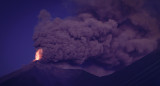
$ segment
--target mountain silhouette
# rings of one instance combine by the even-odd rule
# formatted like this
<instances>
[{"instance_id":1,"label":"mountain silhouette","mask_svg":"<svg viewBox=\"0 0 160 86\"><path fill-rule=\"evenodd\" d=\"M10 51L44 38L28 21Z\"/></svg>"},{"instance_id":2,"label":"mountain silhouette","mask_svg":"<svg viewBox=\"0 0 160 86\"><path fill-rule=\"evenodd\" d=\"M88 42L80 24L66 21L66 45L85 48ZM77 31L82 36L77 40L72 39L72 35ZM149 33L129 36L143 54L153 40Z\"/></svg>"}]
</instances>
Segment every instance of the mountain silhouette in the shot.
<instances>
[{"instance_id":1,"label":"mountain silhouette","mask_svg":"<svg viewBox=\"0 0 160 86\"><path fill-rule=\"evenodd\" d=\"M107 76L99 77L82 70L78 69L64 69L58 68L54 66L51 64L41 64L41 63L37 61L25 66L18 70L14 72L4 76L0 78L0 86L160 86L160 49L157 49L136 62L132 64L127 67L120 70L112 74Z\"/></svg>"}]
</instances>

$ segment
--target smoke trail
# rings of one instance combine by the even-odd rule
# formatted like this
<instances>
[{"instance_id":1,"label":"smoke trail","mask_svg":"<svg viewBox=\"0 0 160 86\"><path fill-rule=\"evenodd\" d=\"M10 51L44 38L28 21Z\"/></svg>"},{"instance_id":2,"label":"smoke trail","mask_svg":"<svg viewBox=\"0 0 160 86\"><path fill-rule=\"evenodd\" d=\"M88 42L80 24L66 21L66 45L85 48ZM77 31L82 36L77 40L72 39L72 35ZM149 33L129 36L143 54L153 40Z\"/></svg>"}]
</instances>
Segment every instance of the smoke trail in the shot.
<instances>
[{"instance_id":1,"label":"smoke trail","mask_svg":"<svg viewBox=\"0 0 160 86\"><path fill-rule=\"evenodd\" d=\"M157 48L160 31L159 30L159 20L154 17L145 9L144 4L147 2L144 0L113 0L75 0L73 1L77 6L76 16L72 17L69 17L65 19L56 18L52 20L50 13L45 10L41 10L39 17L40 20L37 26L36 25L34 36L33 34L34 45L36 49L41 48L44 50L42 61L47 62L72 62L76 64L83 65L88 63L86 62L90 62L95 65L101 64L107 72L107 69L115 71L119 68L127 66L146 55Z\"/></svg>"}]
</instances>

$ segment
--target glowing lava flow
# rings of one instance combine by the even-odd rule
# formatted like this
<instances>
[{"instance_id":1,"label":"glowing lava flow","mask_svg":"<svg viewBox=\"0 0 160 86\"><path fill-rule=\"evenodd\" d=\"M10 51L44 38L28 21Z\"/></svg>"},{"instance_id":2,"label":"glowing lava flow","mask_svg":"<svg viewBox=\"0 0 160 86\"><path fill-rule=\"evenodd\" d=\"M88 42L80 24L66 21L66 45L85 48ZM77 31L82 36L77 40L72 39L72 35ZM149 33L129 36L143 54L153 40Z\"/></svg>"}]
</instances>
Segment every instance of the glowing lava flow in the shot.
<instances>
[{"instance_id":1,"label":"glowing lava flow","mask_svg":"<svg viewBox=\"0 0 160 86\"><path fill-rule=\"evenodd\" d=\"M34 62L35 61L40 60L42 58L43 50L41 48L36 51Z\"/></svg>"}]
</instances>

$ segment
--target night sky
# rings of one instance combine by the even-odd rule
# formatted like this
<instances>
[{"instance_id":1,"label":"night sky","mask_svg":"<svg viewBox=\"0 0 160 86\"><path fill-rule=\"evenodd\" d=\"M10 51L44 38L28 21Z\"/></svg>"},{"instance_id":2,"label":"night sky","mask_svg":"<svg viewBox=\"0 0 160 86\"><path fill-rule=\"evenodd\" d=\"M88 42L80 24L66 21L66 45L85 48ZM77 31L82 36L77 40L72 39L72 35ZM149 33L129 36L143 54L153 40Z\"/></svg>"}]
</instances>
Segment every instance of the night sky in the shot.
<instances>
[{"instance_id":1,"label":"night sky","mask_svg":"<svg viewBox=\"0 0 160 86\"><path fill-rule=\"evenodd\" d=\"M0 44L0 77L12 72L32 62L34 58L35 54L35 50L33 46L33 39L32 39L35 26L38 24L38 16L41 10L45 9L51 14L52 18L60 17L61 19L65 18L69 16L73 16L74 9L76 9L72 3L66 2L66 0L54 0L50 1L42 0L29 0L25 1L19 0L20 1L6 0L1 0L0 5L0 12L1 10L0 17L1 20L0 25ZM160 19L159 14L160 13L159 2L158 0L146 0L148 4L145 4L145 10L146 8L148 12L150 12L152 16L156 16L157 19ZM105 18L106 17L102 15L100 19L99 17L95 15L94 11L93 14L91 9L87 9L86 11L89 12L94 15L95 18L97 18L96 22L97 21L101 20L102 22L101 18ZM84 11L85 12L85 10L80 10L80 13ZM93 8L96 10L97 10L97 8ZM105 13L102 12L102 14L105 14ZM101 10L105 10L105 7L104 9ZM101 3L98 4L101 5ZM98 8L98 9L102 9L100 8ZM72 26L72 25L73 24L69 25ZM96 3L95 6L96 7Z\"/></svg>"},{"instance_id":2,"label":"night sky","mask_svg":"<svg viewBox=\"0 0 160 86\"><path fill-rule=\"evenodd\" d=\"M0 40L1 38L0 45L0 76L2 76L9 73L14 71L24 66L25 65L30 63L34 58L35 50L33 46L33 42L32 38L34 30L34 28L38 21L38 17L40 10L45 9L49 11L53 17L59 17L63 18L66 16L72 15L68 13L70 13L68 9L66 12L67 7L64 7L64 3L62 3L62 0L55 0L49 1L43 0L45 1L33 0L22 1L22 0L17 1L9 0L1 0L0 5L0 11L1 9L0 18L1 19L0 26Z\"/></svg>"}]
</instances>

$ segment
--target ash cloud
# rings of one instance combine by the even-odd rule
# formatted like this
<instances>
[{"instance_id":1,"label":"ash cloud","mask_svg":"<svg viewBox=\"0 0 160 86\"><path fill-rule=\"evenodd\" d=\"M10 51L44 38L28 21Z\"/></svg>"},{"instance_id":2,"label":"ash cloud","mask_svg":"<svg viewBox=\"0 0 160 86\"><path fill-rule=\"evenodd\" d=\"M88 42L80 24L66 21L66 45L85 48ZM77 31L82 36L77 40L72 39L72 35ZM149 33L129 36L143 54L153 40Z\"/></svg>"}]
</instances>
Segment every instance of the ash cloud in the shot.
<instances>
[{"instance_id":1,"label":"ash cloud","mask_svg":"<svg viewBox=\"0 0 160 86\"><path fill-rule=\"evenodd\" d=\"M39 22L35 29L34 36L33 34L34 45L36 49L40 48L44 49L42 61L45 62L54 62L52 63L61 62L72 62L79 65L90 65L86 62L94 59L95 63L90 63L93 65L99 65L99 64L103 65L104 70L110 70L114 71L122 67L129 65L139 59L156 49L158 45L158 41L157 41L160 37L159 25L159 21L156 16L152 16L150 12L144 7L148 0L89 0L70 0L77 5L76 14L75 16L63 19L59 18L52 19L50 13L45 10L41 10L39 17Z\"/></svg>"}]
</instances>

